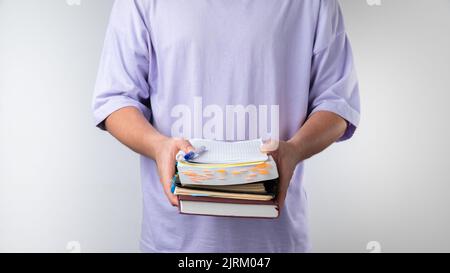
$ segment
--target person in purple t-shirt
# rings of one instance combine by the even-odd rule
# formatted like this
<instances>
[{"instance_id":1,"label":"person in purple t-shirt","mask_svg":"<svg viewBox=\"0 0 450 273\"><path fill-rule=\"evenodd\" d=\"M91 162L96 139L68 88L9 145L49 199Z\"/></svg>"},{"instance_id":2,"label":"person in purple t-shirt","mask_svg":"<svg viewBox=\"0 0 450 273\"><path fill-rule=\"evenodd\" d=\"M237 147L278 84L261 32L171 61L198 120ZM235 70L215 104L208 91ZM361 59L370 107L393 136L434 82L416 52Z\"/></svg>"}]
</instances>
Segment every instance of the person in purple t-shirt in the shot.
<instances>
[{"instance_id":1,"label":"person in purple t-shirt","mask_svg":"<svg viewBox=\"0 0 450 273\"><path fill-rule=\"evenodd\" d=\"M336 0L191 0L117 0L113 7L100 66L93 104L96 126L106 130L124 144L141 155L142 194L144 199L141 246L143 252L310 252L307 218L307 199L302 180L305 160L322 151L335 142L350 139L358 125L360 112L359 91L350 44L346 34L341 10ZM179 204L170 191L170 182L174 173L175 155L180 149L187 152L194 148L184 138L213 138L221 140L239 140L276 135L280 142L276 151L269 151L275 156L279 169L281 190L278 198L282 208L279 219L269 220L180 215L175 207ZM266 113L270 116L272 132L251 129L256 125L263 126ZM236 109L244 109L244 116L240 115ZM241 127L248 130L242 134Z\"/></svg>"}]
</instances>

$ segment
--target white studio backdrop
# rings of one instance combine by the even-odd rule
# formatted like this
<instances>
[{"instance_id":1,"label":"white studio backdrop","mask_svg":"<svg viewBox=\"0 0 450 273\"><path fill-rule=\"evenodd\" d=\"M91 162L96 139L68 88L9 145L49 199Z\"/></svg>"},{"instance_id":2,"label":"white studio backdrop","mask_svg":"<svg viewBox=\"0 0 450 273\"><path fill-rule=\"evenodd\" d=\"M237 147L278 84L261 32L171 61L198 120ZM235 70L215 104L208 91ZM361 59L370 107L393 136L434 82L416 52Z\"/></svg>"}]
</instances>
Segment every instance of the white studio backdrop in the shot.
<instances>
[{"instance_id":1,"label":"white studio backdrop","mask_svg":"<svg viewBox=\"0 0 450 273\"><path fill-rule=\"evenodd\" d=\"M140 232L141 199L138 156L129 151L108 135L94 128L91 113L91 99L100 55L112 0L0 0L0 252L67 252L80 250L86 252L137 252ZM450 111L450 0L400 0L341 0L348 32L353 45L360 80L363 112L360 128L352 141L336 145L307 162L305 180L309 198L310 226L314 252L367 252L380 250L384 252L450 251L450 170L449 166Z\"/></svg>"}]
</instances>

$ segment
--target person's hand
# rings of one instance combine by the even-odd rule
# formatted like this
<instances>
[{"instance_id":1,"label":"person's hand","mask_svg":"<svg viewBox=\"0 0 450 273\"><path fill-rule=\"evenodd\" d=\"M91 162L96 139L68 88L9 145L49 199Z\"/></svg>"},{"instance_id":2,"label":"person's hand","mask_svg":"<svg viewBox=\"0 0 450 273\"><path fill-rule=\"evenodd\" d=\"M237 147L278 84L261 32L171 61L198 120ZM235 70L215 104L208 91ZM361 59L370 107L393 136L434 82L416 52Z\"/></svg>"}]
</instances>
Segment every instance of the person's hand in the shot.
<instances>
[{"instance_id":1,"label":"person's hand","mask_svg":"<svg viewBox=\"0 0 450 273\"><path fill-rule=\"evenodd\" d=\"M187 153L195 149L193 147L187 140L175 138L166 138L159 143L155 158L157 164L160 181L163 187L165 193L170 203L174 206L178 206L178 200L176 196L172 194L171 190L172 180L175 173L176 154L181 150Z\"/></svg>"},{"instance_id":2,"label":"person's hand","mask_svg":"<svg viewBox=\"0 0 450 273\"><path fill-rule=\"evenodd\" d=\"M277 200L281 210L284 206L286 197L291 180L297 164L301 161L299 153L297 148L293 143L282 141L276 141L272 140L268 142L261 146L261 151L268 154L272 155L277 165L278 170L279 174L279 190Z\"/></svg>"}]
</instances>

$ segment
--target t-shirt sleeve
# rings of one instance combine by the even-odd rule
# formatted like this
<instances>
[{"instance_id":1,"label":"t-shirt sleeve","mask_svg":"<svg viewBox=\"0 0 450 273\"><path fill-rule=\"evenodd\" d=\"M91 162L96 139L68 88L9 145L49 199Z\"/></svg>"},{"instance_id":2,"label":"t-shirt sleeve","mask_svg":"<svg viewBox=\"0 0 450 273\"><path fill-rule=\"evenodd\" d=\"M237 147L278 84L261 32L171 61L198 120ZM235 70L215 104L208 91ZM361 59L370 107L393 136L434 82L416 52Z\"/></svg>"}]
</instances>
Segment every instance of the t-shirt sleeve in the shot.
<instances>
[{"instance_id":1,"label":"t-shirt sleeve","mask_svg":"<svg viewBox=\"0 0 450 273\"><path fill-rule=\"evenodd\" d=\"M340 116L346 120L348 125L345 133L340 140L341 141L351 138L355 131L360 119L360 106L359 89L357 77L355 70L352 51L348 38L346 34L341 10L337 0L321 0L312 61L310 93L309 96L309 114L311 115L319 111L325 111L332 112Z\"/></svg>"},{"instance_id":2,"label":"t-shirt sleeve","mask_svg":"<svg viewBox=\"0 0 450 273\"><path fill-rule=\"evenodd\" d=\"M105 129L104 122L106 118L114 112L125 107L134 107L140 110L149 121L151 117L149 77L151 62L151 41L149 31L137 0L116 0L113 6L99 68L93 101L93 110L95 123L100 129Z\"/></svg>"}]
</instances>

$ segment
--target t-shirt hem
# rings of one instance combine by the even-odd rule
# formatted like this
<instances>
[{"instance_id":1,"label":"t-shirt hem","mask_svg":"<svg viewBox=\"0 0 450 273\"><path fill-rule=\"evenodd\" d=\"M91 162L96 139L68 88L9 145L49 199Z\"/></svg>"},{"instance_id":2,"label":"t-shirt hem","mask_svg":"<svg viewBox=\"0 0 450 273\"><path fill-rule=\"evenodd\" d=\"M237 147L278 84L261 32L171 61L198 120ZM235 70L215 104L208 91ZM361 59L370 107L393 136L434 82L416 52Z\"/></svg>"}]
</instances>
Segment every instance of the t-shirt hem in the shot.
<instances>
[{"instance_id":1,"label":"t-shirt hem","mask_svg":"<svg viewBox=\"0 0 450 273\"><path fill-rule=\"evenodd\" d=\"M191 251L169 250L163 251L157 250L153 247L141 240L140 243L140 251L143 253L311 253L311 245L308 243L306 247L291 251L256 251L258 250L253 251L249 251L235 250L236 251L231 250L225 251L215 250Z\"/></svg>"}]
</instances>

